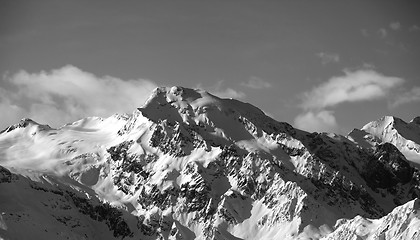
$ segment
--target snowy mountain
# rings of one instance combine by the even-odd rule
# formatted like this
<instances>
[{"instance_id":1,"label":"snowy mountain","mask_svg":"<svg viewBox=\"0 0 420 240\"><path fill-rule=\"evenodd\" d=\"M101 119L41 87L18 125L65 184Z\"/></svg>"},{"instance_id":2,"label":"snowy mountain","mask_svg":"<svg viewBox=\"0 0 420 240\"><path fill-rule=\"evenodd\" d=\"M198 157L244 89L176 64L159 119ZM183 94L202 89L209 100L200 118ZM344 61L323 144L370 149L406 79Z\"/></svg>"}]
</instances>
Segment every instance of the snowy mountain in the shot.
<instances>
[{"instance_id":1,"label":"snowy mountain","mask_svg":"<svg viewBox=\"0 0 420 240\"><path fill-rule=\"evenodd\" d=\"M409 160L420 166L420 117L416 117L408 123L396 117L386 116L376 121L373 121L365 125L361 130L355 129L349 134L349 138L358 144L365 147L373 147L378 144L388 142L396 146L406 157Z\"/></svg>"},{"instance_id":2,"label":"snowy mountain","mask_svg":"<svg viewBox=\"0 0 420 240\"><path fill-rule=\"evenodd\" d=\"M401 206L397 207L389 214L379 219L368 219L358 216L353 219L340 222L335 226L337 230L323 239L364 239L368 240L379 239L390 239L397 240L416 239L420 239L420 201L416 199Z\"/></svg>"},{"instance_id":3,"label":"snowy mountain","mask_svg":"<svg viewBox=\"0 0 420 240\"><path fill-rule=\"evenodd\" d=\"M360 130L353 131L348 137L325 133L310 133L297 129L286 123L274 120L252 105L231 99L221 99L204 91L178 87L156 89L144 105L129 115L114 115L106 119L91 117L54 129L27 119L2 131L0 137L0 238L8 239L250 239L354 239L358 236L376 236L379 232L388 238L409 236L414 240L420 233L418 226L418 200L412 200L420 197L420 171L407 160L408 141L419 144L412 131L405 130L419 125L417 120L394 128L400 143L405 142L399 145L384 137L379 138L388 124L369 124Z\"/></svg>"}]
</instances>

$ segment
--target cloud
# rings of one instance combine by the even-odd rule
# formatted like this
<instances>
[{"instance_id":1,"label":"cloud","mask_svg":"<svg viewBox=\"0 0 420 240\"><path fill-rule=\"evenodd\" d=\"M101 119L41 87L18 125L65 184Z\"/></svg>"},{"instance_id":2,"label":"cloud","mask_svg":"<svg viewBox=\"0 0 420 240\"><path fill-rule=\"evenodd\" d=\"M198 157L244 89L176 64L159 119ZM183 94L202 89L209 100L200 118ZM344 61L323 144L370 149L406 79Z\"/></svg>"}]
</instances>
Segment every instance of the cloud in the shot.
<instances>
[{"instance_id":1,"label":"cloud","mask_svg":"<svg viewBox=\"0 0 420 240\"><path fill-rule=\"evenodd\" d=\"M393 22L389 24L389 27L393 30L399 30L401 28L401 24L398 22Z\"/></svg>"},{"instance_id":2,"label":"cloud","mask_svg":"<svg viewBox=\"0 0 420 240\"><path fill-rule=\"evenodd\" d=\"M359 70L351 72L346 70L344 76L333 77L326 82L314 88L310 91L303 94L301 107L305 109L322 109L336 105L345 102L352 102L372 100L384 98L389 92L393 88L403 83L405 81L401 78L385 76L373 70Z\"/></svg>"},{"instance_id":3,"label":"cloud","mask_svg":"<svg viewBox=\"0 0 420 240\"><path fill-rule=\"evenodd\" d=\"M317 112L311 111L298 115L295 119L294 122L295 127L311 132L336 132L339 128L335 118L332 111L322 110Z\"/></svg>"},{"instance_id":4,"label":"cloud","mask_svg":"<svg viewBox=\"0 0 420 240\"><path fill-rule=\"evenodd\" d=\"M404 104L415 102L420 102L420 87L414 87L409 91L402 93L404 94L398 95L397 95L393 102L390 103L390 108L394 108Z\"/></svg>"},{"instance_id":5,"label":"cloud","mask_svg":"<svg viewBox=\"0 0 420 240\"><path fill-rule=\"evenodd\" d=\"M296 127L309 131L320 131L335 132L341 130L332 111L328 109L345 102L356 102L376 100L385 98L389 95L390 91L404 82L401 78L386 76L377 72L372 69L364 69L353 71L345 70L344 75L330 78L329 80L315 87L311 90L303 93L300 97L302 102L299 106L304 111L295 118L294 122Z\"/></svg>"},{"instance_id":6,"label":"cloud","mask_svg":"<svg viewBox=\"0 0 420 240\"><path fill-rule=\"evenodd\" d=\"M224 90L214 91L212 93L217 96L221 98L226 98L241 99L246 97L245 93L238 91L235 90L230 88L228 88Z\"/></svg>"},{"instance_id":7,"label":"cloud","mask_svg":"<svg viewBox=\"0 0 420 240\"><path fill-rule=\"evenodd\" d=\"M0 111L4 113L0 121L0 125L6 126L17 122L19 119L27 117L31 118L38 122L47 124L57 127L84 117L93 116L107 117L115 113L128 113L133 111L137 107L141 106L157 85L151 81L142 79L134 80L124 80L109 76L99 77L91 73L82 70L74 66L68 65L61 68L48 71L42 71L38 73L29 73L23 70L11 75L7 75L3 76L3 81L0 87ZM5 119L4 115L8 115Z\"/></svg>"},{"instance_id":8,"label":"cloud","mask_svg":"<svg viewBox=\"0 0 420 240\"><path fill-rule=\"evenodd\" d=\"M334 53L329 53L321 52L316 54L321 60L323 65L325 65L329 63L338 63L340 60L340 56L338 54Z\"/></svg>"},{"instance_id":9,"label":"cloud","mask_svg":"<svg viewBox=\"0 0 420 240\"><path fill-rule=\"evenodd\" d=\"M259 89L270 88L272 84L258 77L253 76L247 81L249 82L242 82L241 85L250 88L255 89Z\"/></svg>"},{"instance_id":10,"label":"cloud","mask_svg":"<svg viewBox=\"0 0 420 240\"><path fill-rule=\"evenodd\" d=\"M364 37L368 37L370 35L368 30L366 29L361 29L361 33Z\"/></svg>"},{"instance_id":11,"label":"cloud","mask_svg":"<svg viewBox=\"0 0 420 240\"><path fill-rule=\"evenodd\" d=\"M201 89L203 89L221 98L228 98L241 99L246 97L246 94L240 91L235 90L231 88L223 87L224 80L219 80L215 85L207 87L202 86L202 84L198 84L196 88Z\"/></svg>"},{"instance_id":12,"label":"cloud","mask_svg":"<svg viewBox=\"0 0 420 240\"><path fill-rule=\"evenodd\" d=\"M365 62L364 64L363 62L363 68L366 69L372 69L372 70L376 68L376 67L373 63L369 63Z\"/></svg>"},{"instance_id":13,"label":"cloud","mask_svg":"<svg viewBox=\"0 0 420 240\"><path fill-rule=\"evenodd\" d=\"M381 38L383 38L387 37L388 33L386 29L384 28L380 28L377 32Z\"/></svg>"},{"instance_id":14,"label":"cloud","mask_svg":"<svg viewBox=\"0 0 420 240\"><path fill-rule=\"evenodd\" d=\"M410 32L415 32L420 31L420 27L416 25L412 25L409 29Z\"/></svg>"}]
</instances>

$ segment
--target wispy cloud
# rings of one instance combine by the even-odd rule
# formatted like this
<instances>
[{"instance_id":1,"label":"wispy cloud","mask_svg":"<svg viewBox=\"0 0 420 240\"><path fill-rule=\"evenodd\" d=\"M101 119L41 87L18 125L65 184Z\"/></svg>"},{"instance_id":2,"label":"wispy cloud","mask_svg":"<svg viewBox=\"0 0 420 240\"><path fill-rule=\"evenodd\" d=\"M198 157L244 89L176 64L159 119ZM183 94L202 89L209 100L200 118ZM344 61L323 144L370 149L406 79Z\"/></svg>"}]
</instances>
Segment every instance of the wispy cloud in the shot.
<instances>
[{"instance_id":1,"label":"wispy cloud","mask_svg":"<svg viewBox=\"0 0 420 240\"><path fill-rule=\"evenodd\" d=\"M361 29L361 33L364 37L368 37L370 35L368 30L366 29Z\"/></svg>"},{"instance_id":2,"label":"wispy cloud","mask_svg":"<svg viewBox=\"0 0 420 240\"><path fill-rule=\"evenodd\" d=\"M386 38L388 35L388 33L386 29L384 28L380 28L377 32L379 36L379 37L384 38Z\"/></svg>"},{"instance_id":3,"label":"wispy cloud","mask_svg":"<svg viewBox=\"0 0 420 240\"><path fill-rule=\"evenodd\" d=\"M353 102L371 100L383 98L387 95L390 89L403 83L403 79L396 77L391 77L383 75L373 70L359 70L351 72L352 71L344 70L344 76L333 77L326 82L314 88L310 91L303 94L302 101L303 99L302 106L305 109L321 109L339 104L345 102Z\"/></svg>"},{"instance_id":4,"label":"wispy cloud","mask_svg":"<svg viewBox=\"0 0 420 240\"><path fill-rule=\"evenodd\" d=\"M4 117L0 118L0 125L5 126L15 123L20 119L25 117L29 117L41 123L45 123L57 127L84 117L91 116L107 117L115 113L130 113L137 107L141 106L156 86L156 84L149 80L140 79L134 80L124 80L110 76L98 77L91 73L82 70L74 66L68 65L61 68L48 71L43 71L36 73L29 73L23 70L11 75L7 75L3 76L3 83L0 87L0 111L8 113L6 118Z\"/></svg>"},{"instance_id":5,"label":"wispy cloud","mask_svg":"<svg viewBox=\"0 0 420 240\"><path fill-rule=\"evenodd\" d=\"M410 32L415 32L420 31L420 27L416 25L412 25L409 29Z\"/></svg>"},{"instance_id":6,"label":"wispy cloud","mask_svg":"<svg viewBox=\"0 0 420 240\"><path fill-rule=\"evenodd\" d=\"M345 70L344 75L330 78L329 80L315 87L311 90L303 93L301 96L301 103L299 106L304 111L296 117L294 121L295 125L299 128L310 131L337 131L339 127L334 116L334 112L328 109L345 102L358 102L382 99L386 98L392 89L402 84L404 80L397 77L386 76L371 69L365 69L353 71Z\"/></svg>"},{"instance_id":7,"label":"wispy cloud","mask_svg":"<svg viewBox=\"0 0 420 240\"><path fill-rule=\"evenodd\" d=\"M389 27L393 30L399 30L401 28L401 24L398 22L393 22L389 24Z\"/></svg>"},{"instance_id":8,"label":"wispy cloud","mask_svg":"<svg viewBox=\"0 0 420 240\"><path fill-rule=\"evenodd\" d=\"M404 104L415 102L420 102L420 87L416 86L417 87L413 87L410 91L408 91L396 96L394 100L389 104L390 108L394 108Z\"/></svg>"},{"instance_id":9,"label":"wispy cloud","mask_svg":"<svg viewBox=\"0 0 420 240\"><path fill-rule=\"evenodd\" d=\"M372 70L376 68L376 67L373 63L369 63L365 62L364 64L363 62L363 68L366 69L372 69Z\"/></svg>"},{"instance_id":10,"label":"wispy cloud","mask_svg":"<svg viewBox=\"0 0 420 240\"><path fill-rule=\"evenodd\" d=\"M231 88L226 88L228 89L216 91L212 92L212 93L221 98L226 98L241 99L246 97L245 93L235 90Z\"/></svg>"},{"instance_id":11,"label":"wispy cloud","mask_svg":"<svg viewBox=\"0 0 420 240\"><path fill-rule=\"evenodd\" d=\"M272 84L266 81L261 78L253 76L246 82L242 82L241 85L250 88L255 89L259 89L270 88Z\"/></svg>"},{"instance_id":12,"label":"wispy cloud","mask_svg":"<svg viewBox=\"0 0 420 240\"><path fill-rule=\"evenodd\" d=\"M320 58L322 62L323 65L325 65L329 63L338 63L340 60L340 56L336 53L332 53L321 52L316 54L316 56Z\"/></svg>"},{"instance_id":13,"label":"wispy cloud","mask_svg":"<svg viewBox=\"0 0 420 240\"><path fill-rule=\"evenodd\" d=\"M224 82L223 80L219 80L215 85L206 87L201 84L199 84L198 83L197 88L206 90L207 91L221 98L228 98L241 99L246 97L246 94L240 91L235 90L231 88L223 86Z\"/></svg>"}]
</instances>

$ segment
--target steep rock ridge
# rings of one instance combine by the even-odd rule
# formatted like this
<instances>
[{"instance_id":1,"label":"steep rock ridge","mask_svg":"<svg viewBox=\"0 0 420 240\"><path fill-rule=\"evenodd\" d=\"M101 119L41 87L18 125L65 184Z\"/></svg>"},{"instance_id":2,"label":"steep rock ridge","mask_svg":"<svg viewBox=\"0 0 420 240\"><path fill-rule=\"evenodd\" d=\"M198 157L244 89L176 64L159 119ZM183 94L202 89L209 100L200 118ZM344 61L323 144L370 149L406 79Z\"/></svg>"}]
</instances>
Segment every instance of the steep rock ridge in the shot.
<instances>
[{"instance_id":1,"label":"steep rock ridge","mask_svg":"<svg viewBox=\"0 0 420 240\"><path fill-rule=\"evenodd\" d=\"M113 220L104 220L101 226L113 235L111 225L125 221L128 228L121 227L124 234L114 237L129 239L271 239L320 238L335 230L336 221L344 218L349 219L359 215L365 218L381 218L395 207L419 196L420 175L418 170L409 165L405 157L391 144L379 143L366 148L338 135L309 133L294 128L289 124L275 121L254 106L231 99L221 99L204 91L178 87L166 88L157 88L143 106L134 111L131 115L115 115L105 119L92 117L83 119L58 129L32 127L41 125L32 123L7 129L0 134L0 164L4 166L0 172L0 178L7 182L17 173L27 177L28 181L45 183L45 179L56 184L63 189L72 189L72 194L67 194L77 208L82 208L81 213L90 216L93 209L112 213ZM0 236L14 231L14 224L7 228ZM90 199L97 199L94 205L85 203ZM8 213L14 212L10 208L2 211ZM72 199L73 192L79 197Z\"/></svg>"}]
</instances>

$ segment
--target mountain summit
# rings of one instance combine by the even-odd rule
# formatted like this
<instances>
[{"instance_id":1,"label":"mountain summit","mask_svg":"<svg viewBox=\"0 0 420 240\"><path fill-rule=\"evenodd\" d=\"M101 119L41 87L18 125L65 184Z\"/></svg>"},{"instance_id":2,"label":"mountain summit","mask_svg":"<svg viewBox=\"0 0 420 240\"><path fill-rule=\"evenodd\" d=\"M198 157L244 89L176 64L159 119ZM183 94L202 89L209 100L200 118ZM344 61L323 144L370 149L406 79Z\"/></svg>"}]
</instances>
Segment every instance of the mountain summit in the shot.
<instances>
[{"instance_id":1,"label":"mountain summit","mask_svg":"<svg viewBox=\"0 0 420 240\"><path fill-rule=\"evenodd\" d=\"M419 221L420 172L412 163L419 159L414 155L407 155L407 149L411 151L420 143L415 135L418 119L408 123L389 116L368 124L360 130L355 130L346 137L328 133L310 133L293 128L290 124L276 121L254 106L232 99L221 99L204 91L178 87L166 88L156 88L144 105L128 115L114 115L108 118L88 117L56 129L26 119L1 131L0 139L0 237L6 239L283 239L350 239L383 236L387 239L416 239L420 236Z\"/></svg>"},{"instance_id":2,"label":"mountain summit","mask_svg":"<svg viewBox=\"0 0 420 240\"><path fill-rule=\"evenodd\" d=\"M390 116L386 116L367 124L360 130L354 129L349 135L355 142L363 146L369 145L373 146L381 143L388 142L394 145L405 155L407 159L419 165L420 167L420 123L420 117L417 117L408 123L396 117Z\"/></svg>"}]
</instances>

